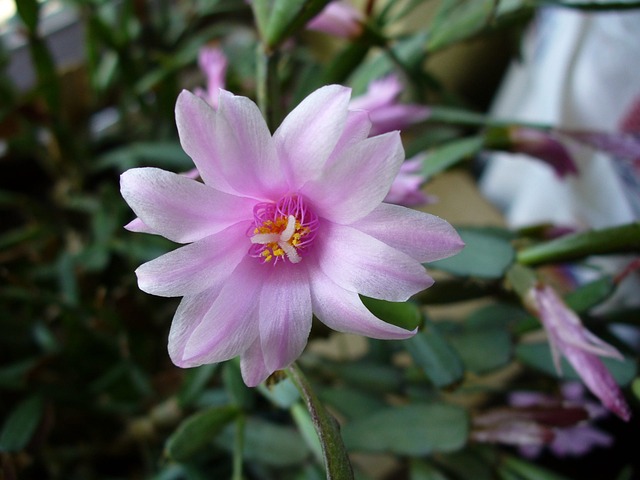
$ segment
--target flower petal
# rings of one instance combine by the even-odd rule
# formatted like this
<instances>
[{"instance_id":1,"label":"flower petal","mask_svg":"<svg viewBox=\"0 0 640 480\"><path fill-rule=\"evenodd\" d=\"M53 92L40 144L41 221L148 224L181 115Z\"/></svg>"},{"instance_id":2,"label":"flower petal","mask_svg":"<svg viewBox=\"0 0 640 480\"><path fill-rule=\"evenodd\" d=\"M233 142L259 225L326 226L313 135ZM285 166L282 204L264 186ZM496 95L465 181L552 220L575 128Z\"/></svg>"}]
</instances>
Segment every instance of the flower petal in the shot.
<instances>
[{"instance_id":1,"label":"flower petal","mask_svg":"<svg viewBox=\"0 0 640 480\"><path fill-rule=\"evenodd\" d=\"M628 421L631 416L631 411L619 387L611 374L607 368L597 356L589 353L577 348L566 348L563 353L585 384L594 395L599 398L603 405L622 419Z\"/></svg>"},{"instance_id":2,"label":"flower petal","mask_svg":"<svg viewBox=\"0 0 640 480\"><path fill-rule=\"evenodd\" d=\"M288 168L291 189L296 189L309 180L317 177L322 171L328 158L334 149L343 132L347 116L351 89L337 85L330 85L318 89L303 100L284 120L273 136L279 157Z\"/></svg>"},{"instance_id":3,"label":"flower petal","mask_svg":"<svg viewBox=\"0 0 640 480\"><path fill-rule=\"evenodd\" d=\"M121 194L132 209L150 230L176 242L187 243L195 241L220 231L235 223L252 218L252 211L255 200L225 194L192 179L156 168L134 168L121 174Z\"/></svg>"},{"instance_id":4,"label":"flower petal","mask_svg":"<svg viewBox=\"0 0 640 480\"><path fill-rule=\"evenodd\" d=\"M219 131L218 126L218 116L216 112L206 101L190 92L183 90L178 97L175 110L177 128L182 148L193 161L197 168L204 182L216 189L228 193L235 193L221 173L220 165L222 153L221 148L218 144Z\"/></svg>"},{"instance_id":5,"label":"flower petal","mask_svg":"<svg viewBox=\"0 0 640 480\"><path fill-rule=\"evenodd\" d=\"M130 232L142 233L155 234L155 232L151 229L138 218L137 217L123 227Z\"/></svg>"},{"instance_id":6,"label":"flower petal","mask_svg":"<svg viewBox=\"0 0 640 480\"><path fill-rule=\"evenodd\" d=\"M241 356L240 366L243 379L246 385L250 387L255 387L267 378L272 373L266 368L262 349L260 337L258 336L251 345Z\"/></svg>"},{"instance_id":7,"label":"flower petal","mask_svg":"<svg viewBox=\"0 0 640 480\"><path fill-rule=\"evenodd\" d=\"M327 4L324 9L307 23L306 28L310 30L315 30L339 37L344 38L354 38L361 34L363 29L362 26L363 16L361 12L348 3L341 1L335 1Z\"/></svg>"},{"instance_id":8,"label":"flower petal","mask_svg":"<svg viewBox=\"0 0 640 480\"><path fill-rule=\"evenodd\" d=\"M258 334L258 301L262 283L264 279L264 266L260 264L253 258L247 256L226 281L219 294L202 320L192 332L184 348L182 360L182 366L193 366L224 361L240 355L249 348Z\"/></svg>"},{"instance_id":9,"label":"flower petal","mask_svg":"<svg viewBox=\"0 0 640 480\"><path fill-rule=\"evenodd\" d=\"M326 325L336 331L357 334L379 339L405 339L414 335L418 329L410 331L385 322L377 318L365 307L357 293L348 291L337 285L318 268L309 271L313 271L311 279L311 295L314 314Z\"/></svg>"},{"instance_id":10,"label":"flower petal","mask_svg":"<svg viewBox=\"0 0 640 480\"><path fill-rule=\"evenodd\" d=\"M218 141L224 140L228 146L226 150L226 156L220 159L220 164L229 184L237 191L251 196L268 197L276 201L275 192L281 193L286 187L286 178L282 171L271 134L261 113L256 104L246 97L236 96L225 90L221 90L218 110L221 117L218 123L219 132Z\"/></svg>"},{"instance_id":11,"label":"flower petal","mask_svg":"<svg viewBox=\"0 0 640 480\"><path fill-rule=\"evenodd\" d=\"M301 189L301 193L313 202L317 214L336 223L349 224L364 217L380 204L387 194L404 158L404 152L398 131L369 138L345 150L342 154L323 174L319 179L308 183Z\"/></svg>"},{"instance_id":12,"label":"flower petal","mask_svg":"<svg viewBox=\"0 0 640 480\"><path fill-rule=\"evenodd\" d=\"M372 126L368 112L361 110L349 110L344 130L333 151L329 159L325 165L325 168L329 168L337 158L341 155L343 151L364 140L369 136Z\"/></svg>"},{"instance_id":13,"label":"flower petal","mask_svg":"<svg viewBox=\"0 0 640 480\"><path fill-rule=\"evenodd\" d=\"M140 266L136 271L138 279L138 285L141 290L154 295L172 297L190 295L222 284L233 271L251 247L246 233L250 222L241 222L218 233L172 251Z\"/></svg>"},{"instance_id":14,"label":"flower petal","mask_svg":"<svg viewBox=\"0 0 640 480\"><path fill-rule=\"evenodd\" d=\"M424 106L411 104L410 105L402 104L391 105L371 111L370 116L373 126L371 132L372 136L396 130L403 130L414 124L427 119L430 114L430 109Z\"/></svg>"},{"instance_id":15,"label":"flower petal","mask_svg":"<svg viewBox=\"0 0 640 480\"><path fill-rule=\"evenodd\" d=\"M557 370L559 367L559 354L564 355L582 380L592 393L600 399L604 406L615 413L627 422L632 414L623 395L611 374L597 355L612 355L622 357L614 348L599 339L594 343L595 336L589 332L582 324L579 317L566 305L553 288L546 285L537 285L529 291L528 299L547 332Z\"/></svg>"},{"instance_id":16,"label":"flower petal","mask_svg":"<svg viewBox=\"0 0 640 480\"><path fill-rule=\"evenodd\" d=\"M311 327L312 317L311 299L308 275L306 269L298 265L280 265L277 271L272 271L270 277L264 284L261 291L259 308L261 345L267 370L271 372L281 369L287 366L300 356L307 342Z\"/></svg>"},{"instance_id":17,"label":"flower petal","mask_svg":"<svg viewBox=\"0 0 640 480\"><path fill-rule=\"evenodd\" d=\"M383 203L367 216L351 225L353 227L422 262L430 262L449 257L457 253L464 247L464 243L453 227L447 222L439 217L415 210Z\"/></svg>"},{"instance_id":18,"label":"flower petal","mask_svg":"<svg viewBox=\"0 0 640 480\"><path fill-rule=\"evenodd\" d=\"M321 226L323 236L317 235L315 247L318 252L317 262L324 274L341 287L352 292L356 292L369 297L399 302L405 301L414 294L432 285L433 281L419 262L402 252L352 227L323 222Z\"/></svg>"},{"instance_id":19,"label":"flower petal","mask_svg":"<svg viewBox=\"0 0 640 480\"><path fill-rule=\"evenodd\" d=\"M180 367L188 367L193 365L188 364L183 361L185 347L194 330L195 330L211 307L219 294L220 288L212 288L196 294L185 296L180 303L177 309L172 322L169 334L168 343L168 349L169 355L174 364Z\"/></svg>"},{"instance_id":20,"label":"flower petal","mask_svg":"<svg viewBox=\"0 0 640 480\"><path fill-rule=\"evenodd\" d=\"M275 148L268 128L257 106L247 98L234 95L224 90L220 90L219 102L217 111L196 96L186 91L181 92L176 105L176 120L182 147L195 163L205 183L221 191L228 193L264 198L263 185L269 185L272 189L284 184L284 176L280 170Z\"/></svg>"}]
</instances>

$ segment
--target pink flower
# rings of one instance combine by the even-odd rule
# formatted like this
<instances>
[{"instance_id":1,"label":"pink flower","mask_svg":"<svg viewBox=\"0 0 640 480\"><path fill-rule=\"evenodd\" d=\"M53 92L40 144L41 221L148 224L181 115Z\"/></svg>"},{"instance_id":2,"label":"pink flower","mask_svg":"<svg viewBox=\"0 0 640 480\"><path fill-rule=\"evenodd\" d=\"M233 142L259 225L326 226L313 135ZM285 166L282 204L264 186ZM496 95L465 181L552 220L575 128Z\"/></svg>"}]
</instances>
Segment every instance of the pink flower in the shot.
<instances>
[{"instance_id":1,"label":"pink flower","mask_svg":"<svg viewBox=\"0 0 640 480\"><path fill-rule=\"evenodd\" d=\"M326 5L322 11L306 24L308 29L323 32L341 38L356 38L361 34L363 29L362 24L364 18L361 12L348 3L343 1L334 1Z\"/></svg>"},{"instance_id":2,"label":"pink flower","mask_svg":"<svg viewBox=\"0 0 640 480\"><path fill-rule=\"evenodd\" d=\"M393 75L370 82L366 93L353 99L349 107L354 110L364 110L368 112L373 125L371 135L376 135L396 130L402 130L415 123L425 120L429 115L429 109L424 106L413 104L401 104L396 101L402 91L403 87L397 76Z\"/></svg>"},{"instance_id":3,"label":"pink flower","mask_svg":"<svg viewBox=\"0 0 640 480\"><path fill-rule=\"evenodd\" d=\"M547 333L556 369L560 374L560 355L564 355L590 391L601 400L604 406L626 421L630 418L631 412L618 385L598 356L603 356L622 359L622 355L613 347L600 339L584 328L578 316L564 304L562 300L550 286L539 285L530 290L530 304L540 319Z\"/></svg>"},{"instance_id":4,"label":"pink flower","mask_svg":"<svg viewBox=\"0 0 640 480\"><path fill-rule=\"evenodd\" d=\"M558 177L562 178L572 174L574 175L578 173L577 166L565 146L548 132L532 128L518 126L509 128L508 133L511 149L516 152L523 153L542 160L552 168Z\"/></svg>"},{"instance_id":5,"label":"pink flower","mask_svg":"<svg viewBox=\"0 0 640 480\"><path fill-rule=\"evenodd\" d=\"M558 129L559 133L573 140L609 154L629 161L633 161L640 158L640 136L638 133L626 132L607 132L583 130L574 130Z\"/></svg>"},{"instance_id":6,"label":"pink flower","mask_svg":"<svg viewBox=\"0 0 640 480\"><path fill-rule=\"evenodd\" d=\"M385 202L410 207L422 206L436 201L434 197L426 195L421 189L422 184L426 181L426 177L421 174L423 160L423 156L419 156L405 161L400 168L399 172L394 180L388 193L384 200Z\"/></svg>"},{"instance_id":7,"label":"pink flower","mask_svg":"<svg viewBox=\"0 0 640 480\"><path fill-rule=\"evenodd\" d=\"M561 404L566 408L581 408L588 413L588 419L572 425L569 423L557 426L554 430L554 438L549 444L549 448L553 454L559 457L574 456L583 456L596 447L610 447L613 443L613 437L592 424L592 420L596 420L607 415L607 411L599 405L584 398L585 389L579 382L568 382L561 386L562 399L536 392L514 392L510 397L510 403L518 408L530 408L535 407L545 409ZM520 448L522 454L529 457L534 457L540 454L542 450L542 445L529 444Z\"/></svg>"},{"instance_id":8,"label":"pink flower","mask_svg":"<svg viewBox=\"0 0 640 480\"><path fill-rule=\"evenodd\" d=\"M194 93L202 98L209 103L212 107L216 108L220 89L225 87L225 79L228 63L227 58L222 50L219 47L205 46L200 49L198 57L198 63L200 68L205 75L207 82L206 90L201 88L197 88Z\"/></svg>"},{"instance_id":9,"label":"pink flower","mask_svg":"<svg viewBox=\"0 0 640 480\"><path fill-rule=\"evenodd\" d=\"M204 183L155 168L139 168L126 171L121 178L121 194L149 230L185 245L136 269L140 289L158 296L183 296L173 320L169 336L169 354L176 366L187 367L219 362L240 356L243 379L254 387L276 370L286 367L300 355L306 344L313 314L332 329L386 339L404 339L415 333L379 320L364 307L358 294L391 301L403 301L434 283L420 263L455 255L464 245L450 224L436 217L382 202L404 158L398 131L369 138L371 124L364 112L348 111L350 89L330 85L314 92L291 112L272 136L255 103L221 89L217 110L190 92L182 91L176 105L176 119L182 147L193 160Z\"/></svg>"},{"instance_id":10,"label":"pink flower","mask_svg":"<svg viewBox=\"0 0 640 480\"><path fill-rule=\"evenodd\" d=\"M597 446L610 447L614 440L610 435L594 426L590 421L606 415L606 410L599 405L583 399L584 389L579 383L573 382L562 386L563 398L538 392L522 391L513 392L509 397L509 407L495 408L475 415L472 420L471 439L484 443L500 443L519 447L520 452L527 457L534 457L540 454L544 446L548 446L551 451L559 457L584 455Z\"/></svg>"}]
</instances>

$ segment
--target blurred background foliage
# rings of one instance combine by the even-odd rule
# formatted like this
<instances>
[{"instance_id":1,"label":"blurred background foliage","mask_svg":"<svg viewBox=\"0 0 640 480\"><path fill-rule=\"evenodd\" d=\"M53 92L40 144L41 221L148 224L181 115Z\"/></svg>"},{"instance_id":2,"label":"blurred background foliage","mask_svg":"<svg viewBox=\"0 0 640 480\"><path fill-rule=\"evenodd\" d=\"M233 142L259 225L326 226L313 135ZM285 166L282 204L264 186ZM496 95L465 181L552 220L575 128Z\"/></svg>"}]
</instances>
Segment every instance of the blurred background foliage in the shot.
<instances>
[{"instance_id":1,"label":"blurred background foliage","mask_svg":"<svg viewBox=\"0 0 640 480\"><path fill-rule=\"evenodd\" d=\"M193 167L178 143L173 111L177 93L205 83L196 66L197 51L208 42L221 45L230 61L227 83L228 90L255 98L260 71L272 72L271 128L302 98L321 84L337 82L353 86L355 94L363 93L371 80L395 70L408 82L403 99L438 106L432 119L405 132L407 154L431 151L433 160L426 169L434 176L452 167L473 173L490 119L482 117L508 60L518 55L520 35L537 7L552 1L369 1L360 6L368 13L363 35L352 39L337 39L304 30L298 7L308 3L318 10L327 2L292 0L288 17L262 19L262 44L250 5L240 0L77 0L55 1L15 0L16 14L4 27L0 59L0 218L0 474L1 478L82 479L152 478L157 480L221 478L321 479L325 473L311 420L290 380L274 381L253 390L243 386L236 361L181 371L170 363L165 342L177 299L152 298L138 290L134 273L136 267L174 247L161 237L128 233L122 228L133 216L119 194L118 175L135 166L156 166L181 173ZM528 388L553 390L558 385L546 343L522 342L524 336L539 327L503 280L516 255L515 246L537 242L540 236L502 229L470 228L460 231L468 245L465 255L433 266L450 274L412 303L395 305L371 301L366 305L383 319L408 326L425 325L415 338L404 343L334 337L319 324L300 364L321 398L343 424L343 438L352 455L357 478L464 479L571 479L575 471L590 472L580 478L635 479L634 452L638 426L607 418L603 424L619 438L614 451L599 450L587 459L561 462L546 453L540 466L518 456L515 450L470 442L470 419L476 410L504 402L507 391ZM614 337L605 327L609 320L637 326L637 311L590 322L590 308L611 296L617 285L606 277L571 294L588 326L626 353L626 362L612 364L617 381L627 387L636 377L637 353ZM79 58L62 65L47 28L58 15L79 28ZM17 77L10 69L18 50L26 54L33 72ZM421 304L463 305L431 320ZM262 3L271 9L283 5L277 0ZM589 2L579 2L583 8L601 8ZM616 9L624 2L603 2Z\"/></svg>"}]
</instances>

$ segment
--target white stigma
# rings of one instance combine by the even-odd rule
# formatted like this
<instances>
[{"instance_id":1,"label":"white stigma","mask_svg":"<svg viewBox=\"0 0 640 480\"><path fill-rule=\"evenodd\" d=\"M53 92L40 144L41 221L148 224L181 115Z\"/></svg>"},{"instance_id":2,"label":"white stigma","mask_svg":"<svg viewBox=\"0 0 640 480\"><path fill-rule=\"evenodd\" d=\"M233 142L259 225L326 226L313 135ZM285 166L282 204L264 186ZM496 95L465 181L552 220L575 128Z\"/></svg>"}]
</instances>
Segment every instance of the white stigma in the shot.
<instances>
[{"instance_id":1,"label":"white stigma","mask_svg":"<svg viewBox=\"0 0 640 480\"><path fill-rule=\"evenodd\" d=\"M291 238L295 232L296 223L296 219L293 215L289 215L288 218L287 226L286 227L282 232L280 236L280 240L284 242L288 242Z\"/></svg>"},{"instance_id":2,"label":"white stigma","mask_svg":"<svg viewBox=\"0 0 640 480\"><path fill-rule=\"evenodd\" d=\"M280 234L274 233L262 233L256 234L251 237L251 243L264 245L272 243L276 243L285 253L288 259L292 263L298 263L302 260L294 246L289 243L295 232L296 226L296 219L293 215L289 215L285 229Z\"/></svg>"}]
</instances>

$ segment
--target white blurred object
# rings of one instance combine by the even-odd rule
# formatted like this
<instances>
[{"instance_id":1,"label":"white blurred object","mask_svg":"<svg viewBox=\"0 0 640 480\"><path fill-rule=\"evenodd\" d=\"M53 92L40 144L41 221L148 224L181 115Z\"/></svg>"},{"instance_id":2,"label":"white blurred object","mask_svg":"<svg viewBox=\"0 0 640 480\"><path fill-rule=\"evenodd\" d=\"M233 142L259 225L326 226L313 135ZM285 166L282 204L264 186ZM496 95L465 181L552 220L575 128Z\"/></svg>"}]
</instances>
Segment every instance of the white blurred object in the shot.
<instances>
[{"instance_id":1,"label":"white blurred object","mask_svg":"<svg viewBox=\"0 0 640 480\"><path fill-rule=\"evenodd\" d=\"M640 93L640 11L585 13L570 9L550 8L541 11L528 33L525 45L523 62L512 64L491 110L494 117L547 124L572 129L587 129L613 132L618 130L620 122ZM611 158L592 149L571 144L571 150L580 171L578 176L559 180L549 167L516 154L495 154L491 159L479 184L485 195L503 209L508 223L515 227L547 222L584 228L601 228L630 222L640 217L625 193L624 186Z\"/></svg>"}]
</instances>

